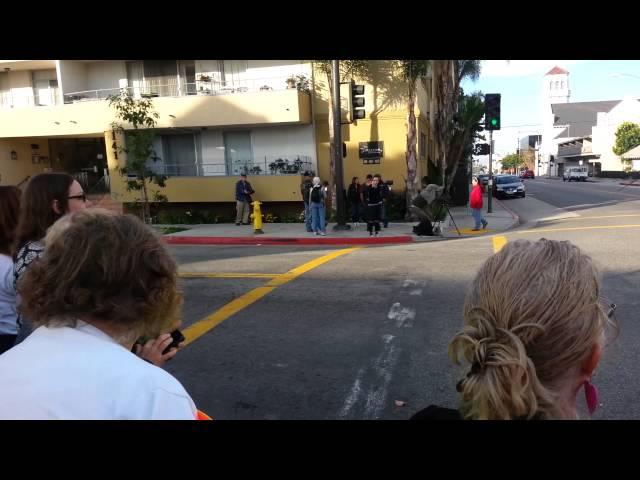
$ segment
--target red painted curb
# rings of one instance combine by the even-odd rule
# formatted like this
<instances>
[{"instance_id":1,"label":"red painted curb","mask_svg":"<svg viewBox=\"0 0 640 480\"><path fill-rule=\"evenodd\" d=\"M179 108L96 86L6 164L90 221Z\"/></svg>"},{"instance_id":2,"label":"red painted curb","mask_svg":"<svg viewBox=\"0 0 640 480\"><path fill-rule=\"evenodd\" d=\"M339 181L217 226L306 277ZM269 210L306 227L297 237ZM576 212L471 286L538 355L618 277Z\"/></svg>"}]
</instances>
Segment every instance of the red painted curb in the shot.
<instances>
[{"instance_id":1,"label":"red painted curb","mask_svg":"<svg viewBox=\"0 0 640 480\"><path fill-rule=\"evenodd\" d=\"M508 207L504 204L505 203L497 198L494 199L498 202L499 202L502 207L511 215L514 220L518 220L519 222L519 216Z\"/></svg>"},{"instance_id":2,"label":"red painted curb","mask_svg":"<svg viewBox=\"0 0 640 480\"><path fill-rule=\"evenodd\" d=\"M333 237L309 238L281 237L200 237L175 236L162 237L167 244L178 245L284 245L353 245L392 244L413 243L415 238L408 236L370 237L354 238L337 238Z\"/></svg>"}]
</instances>

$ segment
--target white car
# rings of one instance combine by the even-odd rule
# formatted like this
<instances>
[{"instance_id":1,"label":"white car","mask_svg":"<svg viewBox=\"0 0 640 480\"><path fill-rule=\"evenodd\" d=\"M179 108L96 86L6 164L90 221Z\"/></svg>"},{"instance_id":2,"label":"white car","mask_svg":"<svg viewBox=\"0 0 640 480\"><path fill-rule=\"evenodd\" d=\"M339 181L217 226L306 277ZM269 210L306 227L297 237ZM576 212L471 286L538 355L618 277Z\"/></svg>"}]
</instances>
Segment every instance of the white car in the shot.
<instances>
[{"instance_id":1,"label":"white car","mask_svg":"<svg viewBox=\"0 0 640 480\"><path fill-rule=\"evenodd\" d=\"M572 181L570 180L579 181L586 181L588 177L588 170L586 166L579 166L575 167L568 167L564 170L563 177L563 181Z\"/></svg>"}]
</instances>

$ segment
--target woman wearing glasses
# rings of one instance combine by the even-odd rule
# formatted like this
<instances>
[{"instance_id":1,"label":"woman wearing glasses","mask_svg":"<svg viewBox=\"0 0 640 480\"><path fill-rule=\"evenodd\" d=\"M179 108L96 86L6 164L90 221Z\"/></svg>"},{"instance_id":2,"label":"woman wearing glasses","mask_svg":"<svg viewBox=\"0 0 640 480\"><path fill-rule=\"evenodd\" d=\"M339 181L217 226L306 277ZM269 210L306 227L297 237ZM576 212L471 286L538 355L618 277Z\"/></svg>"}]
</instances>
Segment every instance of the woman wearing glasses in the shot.
<instances>
[{"instance_id":1,"label":"woman wearing glasses","mask_svg":"<svg viewBox=\"0 0 640 480\"><path fill-rule=\"evenodd\" d=\"M14 287L26 270L35 260L41 256L44 249L44 238L48 228L60 218L66 214L81 211L88 207L90 203L87 199L82 187L72 176L64 173L43 173L33 177L26 186L22 199L16 237L14 265ZM19 332L17 341L19 342L31 332L31 324L19 315L18 320Z\"/></svg>"},{"instance_id":2,"label":"woman wearing glasses","mask_svg":"<svg viewBox=\"0 0 640 480\"><path fill-rule=\"evenodd\" d=\"M592 382L606 342L605 336L609 327L617 334L617 324L612 316L616 306L602 300L599 275L591 258L570 242L541 239L535 242L520 240L510 242L498 253L492 256L483 264L471 285L463 308L464 326L449 344L449 356L457 365L463 360L467 365L463 378L457 384L460 402L459 411L431 406L413 416L417 420L472 419L506 420L511 419L575 419L579 418L578 397L584 393L589 414L593 413L598 404L597 390Z\"/></svg>"}]
</instances>

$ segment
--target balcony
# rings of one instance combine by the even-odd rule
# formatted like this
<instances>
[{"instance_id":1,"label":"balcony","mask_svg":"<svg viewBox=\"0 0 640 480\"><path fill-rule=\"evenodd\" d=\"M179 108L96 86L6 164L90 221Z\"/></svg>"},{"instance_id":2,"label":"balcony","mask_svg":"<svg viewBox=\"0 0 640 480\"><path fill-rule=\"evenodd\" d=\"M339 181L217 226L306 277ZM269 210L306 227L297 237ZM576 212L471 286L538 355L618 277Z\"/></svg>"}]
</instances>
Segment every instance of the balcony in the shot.
<instances>
[{"instance_id":1,"label":"balcony","mask_svg":"<svg viewBox=\"0 0 640 480\"><path fill-rule=\"evenodd\" d=\"M254 176L300 175L306 171L317 171L311 157L303 155L283 155L281 156L267 156L253 160L240 160L232 161L229 169L227 164L213 163L176 164L159 162L148 166L157 173L172 177L176 176L189 177L232 176L243 174Z\"/></svg>"},{"instance_id":2,"label":"balcony","mask_svg":"<svg viewBox=\"0 0 640 480\"><path fill-rule=\"evenodd\" d=\"M32 107L37 106L46 106L59 105L59 88L53 88L48 90L40 90L40 94L26 93L16 93L9 91L4 91L0 92L0 108Z\"/></svg>"},{"instance_id":3,"label":"balcony","mask_svg":"<svg viewBox=\"0 0 640 480\"><path fill-rule=\"evenodd\" d=\"M281 76L252 79L242 79L231 82L223 82L214 80L207 76L201 76L196 82L184 83L178 80L168 83L159 83L152 81L131 82L135 84L126 88L134 98L149 97L178 97L202 95L209 96L289 90L297 90L309 93L309 82L303 79L288 83L289 78L305 77L301 74L286 77ZM64 104L81 102L105 100L110 96L121 92L123 88L116 87L108 89L90 90L64 93Z\"/></svg>"}]
</instances>

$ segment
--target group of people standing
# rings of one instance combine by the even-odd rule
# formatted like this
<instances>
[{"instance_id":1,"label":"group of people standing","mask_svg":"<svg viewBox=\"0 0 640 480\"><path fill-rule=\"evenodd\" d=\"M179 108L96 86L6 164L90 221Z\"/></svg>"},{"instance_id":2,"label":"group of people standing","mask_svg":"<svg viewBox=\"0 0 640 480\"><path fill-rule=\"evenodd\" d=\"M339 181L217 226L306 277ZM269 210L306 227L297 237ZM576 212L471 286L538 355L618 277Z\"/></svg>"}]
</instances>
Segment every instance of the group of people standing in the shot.
<instances>
[{"instance_id":1,"label":"group of people standing","mask_svg":"<svg viewBox=\"0 0 640 480\"><path fill-rule=\"evenodd\" d=\"M0 186L0 382L3 392L0 396L0 419L202 419L193 401L178 380L160 367L177 353L176 339L171 335L179 327L182 296L178 284L177 265L156 233L132 215L123 215L92 207L80 183L66 173L44 173L33 177L23 191L13 186Z\"/></svg>"},{"instance_id":2,"label":"group of people standing","mask_svg":"<svg viewBox=\"0 0 640 480\"><path fill-rule=\"evenodd\" d=\"M384 228L388 228L388 219L385 205L390 195L390 189L379 174L373 175L368 174L364 183L360 185L358 177L353 177L346 193L346 198L350 206L352 223L354 228L358 227L362 218L366 221L368 231L371 236L379 234L382 224ZM317 235L326 235L326 203L328 188L328 182L322 183L320 178L305 172L300 189L304 204L305 219L307 232Z\"/></svg>"}]
</instances>

